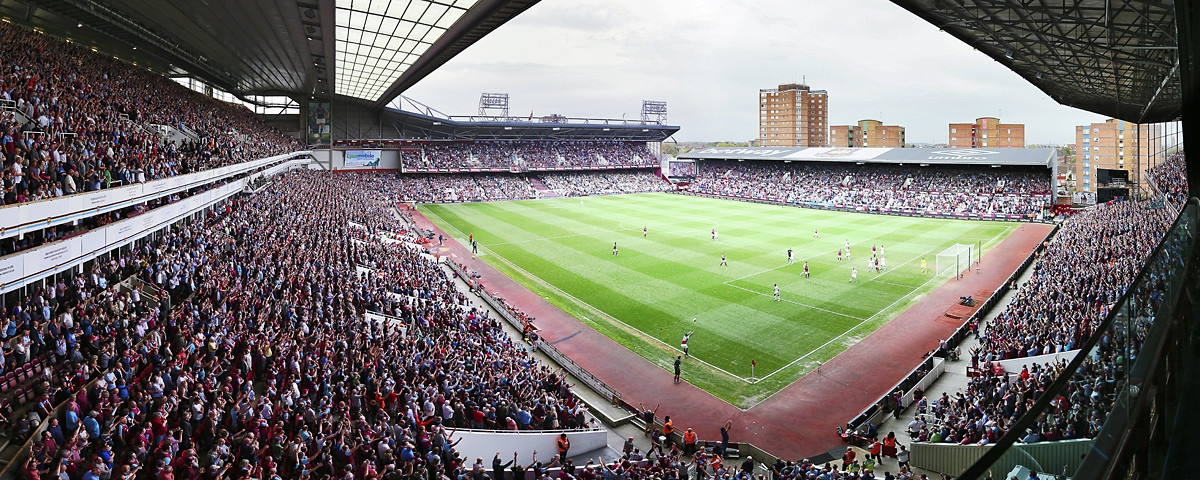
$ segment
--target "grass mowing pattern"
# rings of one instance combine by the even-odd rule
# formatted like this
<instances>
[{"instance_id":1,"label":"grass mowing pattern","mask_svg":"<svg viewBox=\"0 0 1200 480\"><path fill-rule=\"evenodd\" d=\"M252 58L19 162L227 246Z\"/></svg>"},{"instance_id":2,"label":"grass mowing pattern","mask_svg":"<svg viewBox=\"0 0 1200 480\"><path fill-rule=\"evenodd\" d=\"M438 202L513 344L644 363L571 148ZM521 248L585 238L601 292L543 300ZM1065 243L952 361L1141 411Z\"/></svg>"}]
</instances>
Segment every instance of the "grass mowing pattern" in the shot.
<instances>
[{"instance_id":1,"label":"grass mowing pattern","mask_svg":"<svg viewBox=\"0 0 1200 480\"><path fill-rule=\"evenodd\" d=\"M933 275L936 253L955 243L982 243L985 251L1003 240L1018 224L1009 223L910 218L806 209L668 194L640 194L599 197L421 206L423 213L464 244L472 232L480 243L481 258L578 319L663 368L666 372L630 372L639 375L668 375L684 333L695 330L689 345L692 358L684 361L684 379L743 409L753 406L886 323L946 280ZM866 269L872 244L886 247L887 269L880 275ZM839 263L836 253L848 239L853 257ZM786 249L794 248L796 264L787 266ZM782 301L772 300L772 285L779 283ZM858 283L849 283L851 266L859 269ZM802 278L803 261L808 260L812 278ZM921 257L928 261L929 273L920 272ZM720 241L711 241L710 230L717 228ZM612 256L612 242L618 242L619 256ZM728 256L728 266L719 266L721 254Z\"/></svg>"}]
</instances>

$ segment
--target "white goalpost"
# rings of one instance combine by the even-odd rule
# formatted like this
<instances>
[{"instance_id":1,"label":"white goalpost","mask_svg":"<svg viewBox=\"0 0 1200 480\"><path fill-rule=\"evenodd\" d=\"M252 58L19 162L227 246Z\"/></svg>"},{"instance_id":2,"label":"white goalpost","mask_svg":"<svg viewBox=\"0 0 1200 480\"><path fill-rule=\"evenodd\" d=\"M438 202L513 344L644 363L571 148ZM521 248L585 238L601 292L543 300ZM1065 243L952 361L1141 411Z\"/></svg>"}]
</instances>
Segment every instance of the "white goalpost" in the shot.
<instances>
[{"instance_id":1,"label":"white goalpost","mask_svg":"<svg viewBox=\"0 0 1200 480\"><path fill-rule=\"evenodd\" d=\"M956 244L944 250L937 255L936 260L936 272L939 277L956 277L965 271L970 269L975 247L969 244Z\"/></svg>"}]
</instances>

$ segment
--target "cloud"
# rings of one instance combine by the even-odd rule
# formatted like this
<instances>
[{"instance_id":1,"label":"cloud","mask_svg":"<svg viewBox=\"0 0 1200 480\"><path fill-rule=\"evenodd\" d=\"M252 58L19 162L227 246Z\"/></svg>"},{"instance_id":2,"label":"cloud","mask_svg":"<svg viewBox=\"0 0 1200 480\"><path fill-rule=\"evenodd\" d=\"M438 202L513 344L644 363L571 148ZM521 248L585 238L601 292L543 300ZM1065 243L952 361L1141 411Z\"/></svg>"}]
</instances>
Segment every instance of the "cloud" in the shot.
<instances>
[{"instance_id":1,"label":"cloud","mask_svg":"<svg viewBox=\"0 0 1200 480\"><path fill-rule=\"evenodd\" d=\"M575 0L539 3L484 38L404 93L447 113L475 114L479 92L509 92L513 115L558 113L572 117L635 118L644 99L667 101L670 123L681 126L676 140L749 140L757 135L757 90L804 79L814 88L829 90L830 125L847 124L867 117L905 126L909 142L946 142L948 123L969 121L981 116L1001 116L1002 121L1026 124L1028 143L1073 143L1075 125L1102 120L1100 116L1059 105L1005 67L893 4L876 0L735 2L710 0Z\"/></svg>"}]
</instances>

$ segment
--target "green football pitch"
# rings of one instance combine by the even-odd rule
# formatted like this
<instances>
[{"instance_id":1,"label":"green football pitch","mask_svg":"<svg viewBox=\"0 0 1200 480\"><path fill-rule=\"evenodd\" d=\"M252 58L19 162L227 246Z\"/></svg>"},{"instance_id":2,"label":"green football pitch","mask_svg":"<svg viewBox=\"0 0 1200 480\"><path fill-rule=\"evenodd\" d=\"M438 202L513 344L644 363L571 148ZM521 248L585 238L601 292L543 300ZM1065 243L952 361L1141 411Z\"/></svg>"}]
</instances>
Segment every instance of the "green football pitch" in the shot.
<instances>
[{"instance_id":1,"label":"green football pitch","mask_svg":"<svg viewBox=\"0 0 1200 480\"><path fill-rule=\"evenodd\" d=\"M985 252L1018 227L1012 223L912 218L807 209L669 194L641 194L483 203L426 205L420 208L432 220L465 244L469 233L479 241L480 257L579 320L661 367L670 371L684 335L693 331L684 368L686 380L741 408L751 407L879 328L946 280L933 274L936 254L955 244L981 245ZM882 273L867 270L873 244L885 250L886 266ZM839 262L836 254L848 240L852 256ZM794 249L795 264L787 264L787 249ZM858 270L858 283L850 283L852 266ZM808 262L811 278L802 277L804 262ZM928 273L921 273L921 259L928 261ZM779 286L780 300L773 299L774 284ZM619 255L613 256L613 242L618 243ZM719 239L710 238L715 227ZM720 265L724 254L729 265Z\"/></svg>"}]
</instances>

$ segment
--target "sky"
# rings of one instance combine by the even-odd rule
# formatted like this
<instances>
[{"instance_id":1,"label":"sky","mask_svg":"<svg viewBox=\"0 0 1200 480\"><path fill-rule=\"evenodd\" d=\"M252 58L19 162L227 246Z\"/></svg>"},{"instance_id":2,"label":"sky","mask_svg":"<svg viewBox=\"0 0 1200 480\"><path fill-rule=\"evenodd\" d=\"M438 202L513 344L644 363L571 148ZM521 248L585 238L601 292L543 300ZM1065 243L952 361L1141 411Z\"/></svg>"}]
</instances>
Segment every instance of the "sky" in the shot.
<instances>
[{"instance_id":1,"label":"sky","mask_svg":"<svg viewBox=\"0 0 1200 480\"><path fill-rule=\"evenodd\" d=\"M675 141L747 141L758 136L758 90L800 81L829 92L829 125L847 125L868 118L905 126L908 143L946 143L949 122L968 122L983 116L999 117L1003 123L1025 123L1027 144L1073 144L1076 125L1105 121L1103 116L1061 105L994 60L887 0L544 0L480 40L403 94L450 115L476 115L480 92L509 93L511 116L560 114L572 117L639 119L642 99L667 102L669 124L680 126Z\"/></svg>"}]
</instances>

